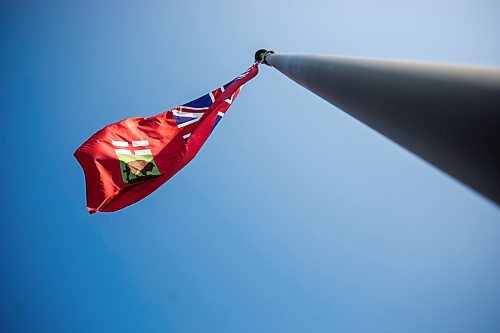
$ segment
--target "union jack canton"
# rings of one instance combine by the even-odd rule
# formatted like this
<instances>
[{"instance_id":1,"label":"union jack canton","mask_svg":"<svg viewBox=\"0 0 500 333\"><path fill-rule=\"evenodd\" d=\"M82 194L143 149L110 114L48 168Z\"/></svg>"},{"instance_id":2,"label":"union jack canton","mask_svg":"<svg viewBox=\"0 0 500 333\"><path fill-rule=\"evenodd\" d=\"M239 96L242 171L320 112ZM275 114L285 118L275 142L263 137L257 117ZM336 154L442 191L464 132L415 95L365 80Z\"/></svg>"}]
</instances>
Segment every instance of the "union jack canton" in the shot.
<instances>
[{"instance_id":1,"label":"union jack canton","mask_svg":"<svg viewBox=\"0 0 500 333\"><path fill-rule=\"evenodd\" d=\"M241 85L231 94L229 98L224 99L221 103L216 103L217 100L222 94L231 84L243 79L247 76L256 65L254 65L237 77L223 86L215 90L192 101L177 107L171 110L171 115L175 121L178 128L186 128L183 134L183 138L187 142L193 131L196 127L194 126L188 126L198 122L208 111L213 104L218 104L217 116L212 130L214 129L223 117L238 94L243 86ZM169 112L167 112L167 117L169 116Z\"/></svg>"}]
</instances>

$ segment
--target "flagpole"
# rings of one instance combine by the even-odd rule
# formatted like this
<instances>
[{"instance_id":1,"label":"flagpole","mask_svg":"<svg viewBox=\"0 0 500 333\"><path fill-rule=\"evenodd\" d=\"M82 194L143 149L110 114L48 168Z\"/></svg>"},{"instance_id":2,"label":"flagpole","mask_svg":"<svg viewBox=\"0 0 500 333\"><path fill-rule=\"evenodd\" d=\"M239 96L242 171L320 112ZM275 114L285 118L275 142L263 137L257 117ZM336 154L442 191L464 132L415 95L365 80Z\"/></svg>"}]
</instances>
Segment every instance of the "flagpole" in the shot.
<instances>
[{"instance_id":1,"label":"flagpole","mask_svg":"<svg viewBox=\"0 0 500 333\"><path fill-rule=\"evenodd\" d=\"M458 65L445 65L322 55L276 54L263 49L256 52L256 59L276 69L289 78L405 148L469 186L500 205L500 68L477 67Z\"/></svg>"}]
</instances>

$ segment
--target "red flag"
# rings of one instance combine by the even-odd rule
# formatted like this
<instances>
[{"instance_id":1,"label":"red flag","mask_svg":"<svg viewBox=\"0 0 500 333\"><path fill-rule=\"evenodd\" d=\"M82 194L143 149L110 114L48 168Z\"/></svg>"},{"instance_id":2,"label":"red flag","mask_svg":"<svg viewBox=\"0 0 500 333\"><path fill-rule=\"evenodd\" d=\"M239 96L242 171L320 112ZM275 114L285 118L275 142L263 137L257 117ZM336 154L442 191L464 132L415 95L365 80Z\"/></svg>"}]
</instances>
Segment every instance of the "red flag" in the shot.
<instances>
[{"instance_id":1,"label":"red flag","mask_svg":"<svg viewBox=\"0 0 500 333\"><path fill-rule=\"evenodd\" d=\"M237 96L242 86L258 74L258 63L227 84L195 100L158 115L147 118L129 118L110 125L96 133L78 148L74 154L84 170L86 185L87 207L90 213L119 210L140 200L153 192L193 159Z\"/></svg>"}]
</instances>

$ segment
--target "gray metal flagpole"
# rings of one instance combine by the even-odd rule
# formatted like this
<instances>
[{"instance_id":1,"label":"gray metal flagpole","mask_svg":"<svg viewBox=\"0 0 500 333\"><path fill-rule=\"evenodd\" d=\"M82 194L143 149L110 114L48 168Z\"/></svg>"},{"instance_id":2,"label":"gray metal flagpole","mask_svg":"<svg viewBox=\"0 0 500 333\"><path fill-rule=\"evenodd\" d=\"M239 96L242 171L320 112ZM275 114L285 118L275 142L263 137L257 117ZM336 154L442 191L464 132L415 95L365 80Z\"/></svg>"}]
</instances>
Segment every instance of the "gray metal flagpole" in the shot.
<instances>
[{"instance_id":1,"label":"gray metal flagpole","mask_svg":"<svg viewBox=\"0 0 500 333\"><path fill-rule=\"evenodd\" d=\"M411 62L380 60L334 56L279 54L259 49L256 54L256 59L276 69L297 83L331 103L365 124L464 183L500 205L500 68L477 67L457 65L443 65Z\"/></svg>"}]
</instances>

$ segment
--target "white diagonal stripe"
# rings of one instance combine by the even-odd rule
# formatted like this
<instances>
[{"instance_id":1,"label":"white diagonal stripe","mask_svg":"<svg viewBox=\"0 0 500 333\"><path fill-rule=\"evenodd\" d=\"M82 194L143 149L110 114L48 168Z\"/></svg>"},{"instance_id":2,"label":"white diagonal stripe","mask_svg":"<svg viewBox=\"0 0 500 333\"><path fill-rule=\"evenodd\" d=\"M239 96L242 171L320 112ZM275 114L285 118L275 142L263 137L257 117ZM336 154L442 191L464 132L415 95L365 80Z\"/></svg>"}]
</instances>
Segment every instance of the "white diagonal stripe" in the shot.
<instances>
[{"instance_id":1,"label":"white diagonal stripe","mask_svg":"<svg viewBox=\"0 0 500 333\"><path fill-rule=\"evenodd\" d=\"M143 146L147 146L149 145L149 141L147 140L139 140L137 141L132 141L132 146L134 147Z\"/></svg>"},{"instance_id":2,"label":"white diagonal stripe","mask_svg":"<svg viewBox=\"0 0 500 333\"><path fill-rule=\"evenodd\" d=\"M132 155L132 154L131 150L125 149L115 149L115 151L117 154L126 155Z\"/></svg>"},{"instance_id":3,"label":"white diagonal stripe","mask_svg":"<svg viewBox=\"0 0 500 333\"><path fill-rule=\"evenodd\" d=\"M137 150L135 151L135 155L152 155L152 153L150 149L145 149L143 150Z\"/></svg>"},{"instance_id":4,"label":"white diagonal stripe","mask_svg":"<svg viewBox=\"0 0 500 333\"><path fill-rule=\"evenodd\" d=\"M185 135L184 134L183 138L186 139L190 137L191 135L191 133L189 133Z\"/></svg>"},{"instance_id":5,"label":"white diagonal stripe","mask_svg":"<svg viewBox=\"0 0 500 333\"><path fill-rule=\"evenodd\" d=\"M118 141L112 140L112 145L118 147L127 147L129 146L128 142L122 141Z\"/></svg>"},{"instance_id":6,"label":"white diagonal stripe","mask_svg":"<svg viewBox=\"0 0 500 333\"><path fill-rule=\"evenodd\" d=\"M219 111L218 114L219 116L223 117L224 115L224 113Z\"/></svg>"},{"instance_id":7,"label":"white diagonal stripe","mask_svg":"<svg viewBox=\"0 0 500 333\"><path fill-rule=\"evenodd\" d=\"M200 117L204 114L202 113L195 113L187 112L176 110L172 110L172 112L175 116L184 117L188 117L195 118Z\"/></svg>"},{"instance_id":8,"label":"white diagonal stripe","mask_svg":"<svg viewBox=\"0 0 500 333\"><path fill-rule=\"evenodd\" d=\"M179 106L179 108L193 110L206 110L209 108L207 107L201 107L201 108L186 106Z\"/></svg>"},{"instance_id":9,"label":"white diagonal stripe","mask_svg":"<svg viewBox=\"0 0 500 333\"><path fill-rule=\"evenodd\" d=\"M177 125L179 129L180 128L181 128L196 122L200 120L202 118L193 118L193 120L188 121Z\"/></svg>"}]
</instances>

